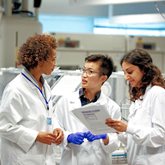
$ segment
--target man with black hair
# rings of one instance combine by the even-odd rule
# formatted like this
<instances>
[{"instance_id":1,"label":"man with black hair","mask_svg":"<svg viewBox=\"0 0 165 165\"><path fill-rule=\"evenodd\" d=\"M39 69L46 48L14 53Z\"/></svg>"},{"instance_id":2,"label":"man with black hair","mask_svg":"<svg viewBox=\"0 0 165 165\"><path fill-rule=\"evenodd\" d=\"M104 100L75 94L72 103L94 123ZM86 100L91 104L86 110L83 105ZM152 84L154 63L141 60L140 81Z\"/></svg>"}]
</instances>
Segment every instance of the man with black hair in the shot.
<instances>
[{"instance_id":1,"label":"man with black hair","mask_svg":"<svg viewBox=\"0 0 165 165\"><path fill-rule=\"evenodd\" d=\"M82 106L95 102L99 104L103 104L107 105L107 110L110 116L115 119L121 119L120 107L112 100L101 91L101 88L104 83L109 77L112 73L113 69L113 62L111 58L105 55L99 54L93 54L86 57L84 66L82 70L82 87L77 91L67 97L62 97L56 105L55 113L60 126L64 131L63 150L60 165L111 165L111 153L119 147L119 142L117 138L117 133L112 133L95 135L88 130L85 125L78 120L72 116L71 111Z\"/></svg>"}]
</instances>

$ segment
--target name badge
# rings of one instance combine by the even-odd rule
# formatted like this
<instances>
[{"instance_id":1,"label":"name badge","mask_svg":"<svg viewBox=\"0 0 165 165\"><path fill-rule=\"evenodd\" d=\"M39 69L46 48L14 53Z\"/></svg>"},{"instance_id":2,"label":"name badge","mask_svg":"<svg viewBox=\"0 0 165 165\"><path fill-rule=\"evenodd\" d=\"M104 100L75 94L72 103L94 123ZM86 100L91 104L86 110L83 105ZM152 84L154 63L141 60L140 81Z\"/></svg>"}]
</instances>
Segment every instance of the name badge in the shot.
<instances>
[{"instance_id":1,"label":"name badge","mask_svg":"<svg viewBox=\"0 0 165 165\"><path fill-rule=\"evenodd\" d=\"M52 118L51 117L47 117L47 123L48 125L52 125Z\"/></svg>"}]
</instances>

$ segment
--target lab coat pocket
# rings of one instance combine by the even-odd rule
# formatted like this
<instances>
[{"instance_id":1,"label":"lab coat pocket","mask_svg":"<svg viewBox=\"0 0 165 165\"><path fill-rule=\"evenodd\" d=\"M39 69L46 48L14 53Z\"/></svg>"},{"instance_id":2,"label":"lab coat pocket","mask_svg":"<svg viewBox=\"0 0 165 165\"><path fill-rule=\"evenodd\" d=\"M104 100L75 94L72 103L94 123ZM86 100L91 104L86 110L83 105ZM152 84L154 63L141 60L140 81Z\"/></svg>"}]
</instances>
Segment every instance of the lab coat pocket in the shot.
<instances>
[{"instance_id":1,"label":"lab coat pocket","mask_svg":"<svg viewBox=\"0 0 165 165\"><path fill-rule=\"evenodd\" d=\"M18 160L17 164L20 165L39 165L44 164L43 161L44 163L44 159L43 155L20 155L19 157L18 155Z\"/></svg>"},{"instance_id":2,"label":"lab coat pocket","mask_svg":"<svg viewBox=\"0 0 165 165\"><path fill-rule=\"evenodd\" d=\"M147 159L147 162L149 165L152 164L165 165L165 155L164 157L165 153L165 152L161 152L161 150L159 154L158 152L154 154L150 154Z\"/></svg>"},{"instance_id":3,"label":"lab coat pocket","mask_svg":"<svg viewBox=\"0 0 165 165\"><path fill-rule=\"evenodd\" d=\"M129 165L150 165L146 163L148 162L147 161L145 155L139 155L139 157L138 155L135 161L136 162L132 162L134 163Z\"/></svg>"}]
</instances>

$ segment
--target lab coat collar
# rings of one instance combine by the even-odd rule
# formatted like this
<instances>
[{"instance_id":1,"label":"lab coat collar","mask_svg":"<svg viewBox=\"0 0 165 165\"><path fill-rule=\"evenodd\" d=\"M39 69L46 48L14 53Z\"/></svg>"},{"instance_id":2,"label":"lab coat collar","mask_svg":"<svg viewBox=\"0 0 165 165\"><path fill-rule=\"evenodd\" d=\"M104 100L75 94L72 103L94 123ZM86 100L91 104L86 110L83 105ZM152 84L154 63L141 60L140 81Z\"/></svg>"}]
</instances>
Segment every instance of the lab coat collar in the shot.
<instances>
[{"instance_id":1,"label":"lab coat collar","mask_svg":"<svg viewBox=\"0 0 165 165\"><path fill-rule=\"evenodd\" d=\"M152 87L151 83L150 85L148 85L145 91L145 94L142 96L140 96L139 100L143 100L148 92Z\"/></svg>"},{"instance_id":2,"label":"lab coat collar","mask_svg":"<svg viewBox=\"0 0 165 165\"><path fill-rule=\"evenodd\" d=\"M35 84L36 84L37 87L38 85L38 83L37 82L31 73L25 68L24 68L22 72L24 74ZM43 77L44 76L41 76L41 80L43 85L44 85L45 81ZM36 88L34 85L31 87Z\"/></svg>"},{"instance_id":3,"label":"lab coat collar","mask_svg":"<svg viewBox=\"0 0 165 165\"><path fill-rule=\"evenodd\" d=\"M51 93L50 95L51 91L47 89L51 89L49 88L48 87L48 83L47 85L45 78L44 80L43 76L41 76L41 79L43 86L45 99L44 98L43 99L43 95L41 98L43 101L45 105L45 100L46 99L48 101L48 103L51 98ZM29 84L32 84L30 86L33 90L34 91L39 91L39 89L35 86L39 86L38 85L35 79L27 69L25 67L25 70L24 68L22 72L26 77L27 75L28 79L30 79L33 83L30 82Z\"/></svg>"},{"instance_id":4,"label":"lab coat collar","mask_svg":"<svg viewBox=\"0 0 165 165\"><path fill-rule=\"evenodd\" d=\"M90 101L90 100L85 97L85 89L84 88L80 88L79 91L79 96L81 103L82 106L92 102L96 102L99 98L101 93L101 91L97 92L94 99Z\"/></svg>"}]
</instances>

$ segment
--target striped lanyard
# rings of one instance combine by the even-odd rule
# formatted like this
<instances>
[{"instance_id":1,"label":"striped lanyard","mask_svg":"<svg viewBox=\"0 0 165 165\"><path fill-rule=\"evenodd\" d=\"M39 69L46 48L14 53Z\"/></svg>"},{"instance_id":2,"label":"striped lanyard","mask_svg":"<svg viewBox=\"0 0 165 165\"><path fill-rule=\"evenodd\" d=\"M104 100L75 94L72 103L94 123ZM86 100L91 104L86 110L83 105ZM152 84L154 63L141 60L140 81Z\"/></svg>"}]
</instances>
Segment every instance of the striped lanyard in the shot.
<instances>
[{"instance_id":1,"label":"striped lanyard","mask_svg":"<svg viewBox=\"0 0 165 165\"><path fill-rule=\"evenodd\" d=\"M30 79L23 73L21 72L22 75L30 82L38 89L44 99L44 102L45 100L47 110L49 110L49 102L51 98L48 100L46 98L46 92L45 95L43 93L41 89Z\"/></svg>"}]
</instances>

